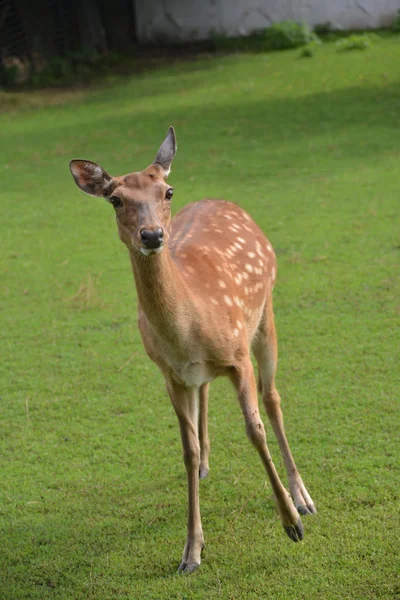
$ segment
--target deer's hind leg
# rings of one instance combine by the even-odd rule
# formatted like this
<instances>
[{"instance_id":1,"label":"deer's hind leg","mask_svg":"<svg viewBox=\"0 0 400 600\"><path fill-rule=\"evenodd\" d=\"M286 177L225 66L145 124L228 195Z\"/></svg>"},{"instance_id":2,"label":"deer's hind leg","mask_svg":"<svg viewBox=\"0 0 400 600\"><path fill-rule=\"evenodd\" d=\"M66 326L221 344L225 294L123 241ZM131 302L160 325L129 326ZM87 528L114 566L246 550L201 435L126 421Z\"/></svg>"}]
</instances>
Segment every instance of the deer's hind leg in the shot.
<instances>
[{"instance_id":1,"label":"deer's hind leg","mask_svg":"<svg viewBox=\"0 0 400 600\"><path fill-rule=\"evenodd\" d=\"M281 521L288 536L295 542L303 539L303 526L298 513L289 494L281 483L267 446L265 430L259 413L256 382L250 355L232 369L231 379L238 393L238 398L245 420L247 436L258 452L270 480Z\"/></svg>"},{"instance_id":2,"label":"deer's hind leg","mask_svg":"<svg viewBox=\"0 0 400 600\"><path fill-rule=\"evenodd\" d=\"M200 479L207 477L209 470L209 461L210 445L208 433L208 404L209 384L207 383L201 386L199 390L199 414L198 425L200 448L200 464L199 473Z\"/></svg>"},{"instance_id":3,"label":"deer's hind leg","mask_svg":"<svg viewBox=\"0 0 400 600\"><path fill-rule=\"evenodd\" d=\"M290 492L299 513L303 515L316 513L316 508L302 481L294 460L285 433L282 412L280 406L280 397L275 385L275 376L277 365L277 342L272 303L272 295L269 294L256 338L253 344L253 350L258 364L259 374L258 387L261 394L265 408L278 442L284 461L288 476Z\"/></svg>"}]
</instances>

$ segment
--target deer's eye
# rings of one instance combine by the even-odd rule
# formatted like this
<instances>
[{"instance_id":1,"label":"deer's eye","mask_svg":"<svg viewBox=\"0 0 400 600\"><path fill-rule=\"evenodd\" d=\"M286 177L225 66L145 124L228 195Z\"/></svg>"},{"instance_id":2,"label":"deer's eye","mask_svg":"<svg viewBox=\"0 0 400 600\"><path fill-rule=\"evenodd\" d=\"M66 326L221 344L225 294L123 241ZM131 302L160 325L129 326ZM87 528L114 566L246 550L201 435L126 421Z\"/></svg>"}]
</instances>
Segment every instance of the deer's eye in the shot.
<instances>
[{"instance_id":1,"label":"deer's eye","mask_svg":"<svg viewBox=\"0 0 400 600\"><path fill-rule=\"evenodd\" d=\"M121 207L122 206L122 202L120 198L116 196L111 196L110 201L110 202L114 207L115 208Z\"/></svg>"},{"instance_id":2,"label":"deer's eye","mask_svg":"<svg viewBox=\"0 0 400 600\"><path fill-rule=\"evenodd\" d=\"M166 198L167 200L171 200L171 199L173 195L173 188L169 188L166 192Z\"/></svg>"}]
</instances>

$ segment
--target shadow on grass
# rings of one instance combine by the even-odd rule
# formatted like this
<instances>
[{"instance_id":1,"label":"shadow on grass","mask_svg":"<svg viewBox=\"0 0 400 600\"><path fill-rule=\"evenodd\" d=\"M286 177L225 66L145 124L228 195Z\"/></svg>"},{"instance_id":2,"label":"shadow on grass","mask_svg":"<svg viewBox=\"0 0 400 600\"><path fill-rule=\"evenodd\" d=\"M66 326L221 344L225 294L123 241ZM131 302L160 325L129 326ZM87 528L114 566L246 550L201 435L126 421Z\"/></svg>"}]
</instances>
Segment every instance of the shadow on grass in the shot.
<instances>
[{"instance_id":1,"label":"shadow on grass","mask_svg":"<svg viewBox=\"0 0 400 600\"><path fill-rule=\"evenodd\" d=\"M73 128L52 119L44 127L51 135L41 138L41 167L50 159L54 162L54 146L62 141L64 152L72 155L82 148L93 145L94 152L98 154L99 138L107 139L107 148L100 149L103 155L114 154L116 146L121 153L143 143L143 134L132 136L121 142L121 131L130 132L140 120L148 131L145 141L162 136L162 129L166 123L175 125L183 149L177 160L185 159L193 164L201 162L206 154L221 167L232 168L240 165L240 160L244 155L254 170L265 168L265 161L282 165L278 150L281 145L285 144L285 163L289 166L300 166L315 161L315 156L323 163L325 154L331 158L337 154L338 160L350 152L352 157L366 159L376 154L378 146L383 143L375 138L386 130L387 151L398 150L397 136L393 133L400 127L400 113L398 100L400 93L400 82L380 86L354 87L293 98L255 99L250 93L246 96L233 96L230 102L216 98L214 102L166 109L158 112L156 122L146 110L109 114L96 113L91 105L85 110L80 110ZM5 148L7 148L7 137L15 145L22 142L25 149L37 147L37 131L4 132ZM144 159L132 168L140 169L145 167L148 161ZM221 138L226 138L226 152L220 152ZM310 139L309 153L304 151L304 138ZM60 169L65 170L65 166L60 158ZM289 141L292 146L289 151L286 145Z\"/></svg>"}]
</instances>

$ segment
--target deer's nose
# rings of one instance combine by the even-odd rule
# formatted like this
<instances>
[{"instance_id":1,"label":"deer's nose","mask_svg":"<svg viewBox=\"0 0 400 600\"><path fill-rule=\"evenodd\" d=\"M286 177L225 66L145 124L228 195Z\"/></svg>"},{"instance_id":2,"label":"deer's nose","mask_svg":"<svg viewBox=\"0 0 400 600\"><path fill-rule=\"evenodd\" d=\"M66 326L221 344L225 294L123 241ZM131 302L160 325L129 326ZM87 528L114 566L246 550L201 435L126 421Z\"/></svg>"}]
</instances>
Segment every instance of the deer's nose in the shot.
<instances>
[{"instance_id":1,"label":"deer's nose","mask_svg":"<svg viewBox=\"0 0 400 600\"><path fill-rule=\"evenodd\" d=\"M149 231L151 230L142 229L140 232L141 240L144 245L146 249L154 249L158 248L162 245L163 241L164 234L163 229L159 228Z\"/></svg>"}]
</instances>

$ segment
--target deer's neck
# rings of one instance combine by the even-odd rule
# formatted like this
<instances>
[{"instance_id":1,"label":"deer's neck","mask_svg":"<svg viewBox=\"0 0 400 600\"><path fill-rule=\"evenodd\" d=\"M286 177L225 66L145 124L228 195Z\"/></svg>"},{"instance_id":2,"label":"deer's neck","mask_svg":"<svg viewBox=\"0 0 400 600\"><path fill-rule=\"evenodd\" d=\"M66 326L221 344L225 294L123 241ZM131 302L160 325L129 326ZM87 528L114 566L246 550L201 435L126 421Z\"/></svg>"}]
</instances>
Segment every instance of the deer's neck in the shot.
<instances>
[{"instance_id":1,"label":"deer's neck","mask_svg":"<svg viewBox=\"0 0 400 600\"><path fill-rule=\"evenodd\" d=\"M161 253L157 255L144 256L136 252L130 251L130 257L140 306L154 330L162 337L174 338L183 334L188 327L188 315L193 314L194 302L191 293L171 257L168 247L165 247Z\"/></svg>"}]
</instances>

